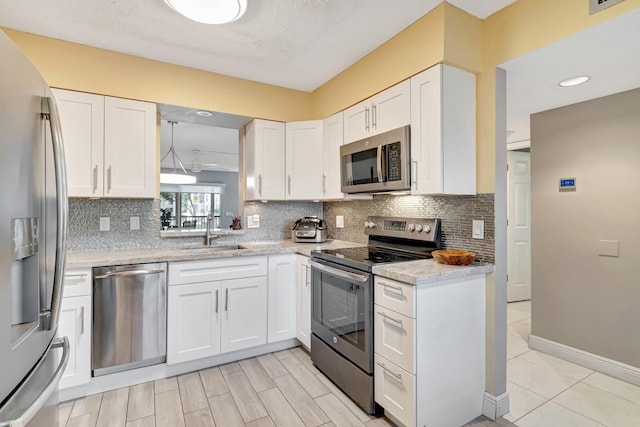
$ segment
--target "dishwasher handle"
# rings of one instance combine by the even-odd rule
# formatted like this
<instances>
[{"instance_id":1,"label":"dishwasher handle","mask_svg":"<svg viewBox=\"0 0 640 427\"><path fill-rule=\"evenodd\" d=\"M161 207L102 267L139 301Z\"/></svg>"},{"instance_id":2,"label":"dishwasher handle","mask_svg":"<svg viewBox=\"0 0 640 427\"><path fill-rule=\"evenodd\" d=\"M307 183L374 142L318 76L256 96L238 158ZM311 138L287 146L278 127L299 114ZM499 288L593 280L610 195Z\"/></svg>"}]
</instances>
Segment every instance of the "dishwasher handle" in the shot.
<instances>
[{"instance_id":1,"label":"dishwasher handle","mask_svg":"<svg viewBox=\"0 0 640 427\"><path fill-rule=\"evenodd\" d=\"M104 279L114 277L132 276L147 275L164 273L166 271L162 269L152 269L150 270L143 269L139 270L130 270L109 272L102 275L96 276L93 278L98 279Z\"/></svg>"}]
</instances>

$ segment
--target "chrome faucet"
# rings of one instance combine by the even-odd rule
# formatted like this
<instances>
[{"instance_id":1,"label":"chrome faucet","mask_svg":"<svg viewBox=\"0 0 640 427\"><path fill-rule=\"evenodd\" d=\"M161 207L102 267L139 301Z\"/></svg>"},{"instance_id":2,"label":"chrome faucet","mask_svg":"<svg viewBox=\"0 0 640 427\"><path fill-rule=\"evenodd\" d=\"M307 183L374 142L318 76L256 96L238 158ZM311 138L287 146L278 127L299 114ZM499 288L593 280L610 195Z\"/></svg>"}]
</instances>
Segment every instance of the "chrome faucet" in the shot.
<instances>
[{"instance_id":1,"label":"chrome faucet","mask_svg":"<svg viewBox=\"0 0 640 427\"><path fill-rule=\"evenodd\" d=\"M213 219L213 217L211 213L210 212L207 216L207 225L206 232L204 240L204 244L205 246L209 246L211 245L211 241L216 239L220 236L219 235L211 234L211 223Z\"/></svg>"}]
</instances>

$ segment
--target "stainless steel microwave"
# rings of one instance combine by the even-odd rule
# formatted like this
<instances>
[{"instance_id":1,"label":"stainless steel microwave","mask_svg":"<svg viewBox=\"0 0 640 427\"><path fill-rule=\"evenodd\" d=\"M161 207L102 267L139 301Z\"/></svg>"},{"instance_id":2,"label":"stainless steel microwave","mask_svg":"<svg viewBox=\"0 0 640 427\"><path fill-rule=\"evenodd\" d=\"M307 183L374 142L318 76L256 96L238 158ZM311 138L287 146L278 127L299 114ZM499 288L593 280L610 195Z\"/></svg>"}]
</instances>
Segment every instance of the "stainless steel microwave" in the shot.
<instances>
[{"instance_id":1,"label":"stainless steel microwave","mask_svg":"<svg viewBox=\"0 0 640 427\"><path fill-rule=\"evenodd\" d=\"M340 146L341 166L341 192L346 193L368 193L410 190L410 127L406 126L394 130Z\"/></svg>"}]
</instances>

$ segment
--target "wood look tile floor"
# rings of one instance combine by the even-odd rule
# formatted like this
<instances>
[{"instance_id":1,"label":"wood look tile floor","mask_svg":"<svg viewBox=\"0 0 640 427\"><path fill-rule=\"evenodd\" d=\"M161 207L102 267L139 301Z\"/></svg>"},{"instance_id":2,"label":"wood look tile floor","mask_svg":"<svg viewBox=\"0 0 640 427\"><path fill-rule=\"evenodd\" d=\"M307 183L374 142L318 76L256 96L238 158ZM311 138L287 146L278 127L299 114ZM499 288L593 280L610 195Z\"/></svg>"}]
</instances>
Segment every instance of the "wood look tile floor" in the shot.
<instances>
[{"instance_id":1,"label":"wood look tile floor","mask_svg":"<svg viewBox=\"0 0 640 427\"><path fill-rule=\"evenodd\" d=\"M174 377L93 395L73 401L61 403L59 407L60 427L229 427L298 426L302 427L331 426L341 427L354 426L378 427L393 426L392 422L386 418L374 418L363 412L320 372L314 367L308 354L299 347ZM514 425L505 420L494 422L482 417L466 425L470 427L505 427Z\"/></svg>"}]
</instances>

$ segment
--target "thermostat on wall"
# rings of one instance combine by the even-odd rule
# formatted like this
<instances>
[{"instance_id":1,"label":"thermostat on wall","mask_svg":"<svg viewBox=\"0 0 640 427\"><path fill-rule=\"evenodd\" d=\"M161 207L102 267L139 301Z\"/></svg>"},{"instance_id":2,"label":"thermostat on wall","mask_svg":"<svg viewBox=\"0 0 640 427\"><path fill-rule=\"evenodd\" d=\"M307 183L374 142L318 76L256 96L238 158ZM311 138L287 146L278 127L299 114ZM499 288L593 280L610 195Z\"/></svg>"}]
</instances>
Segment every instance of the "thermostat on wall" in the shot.
<instances>
[{"instance_id":1,"label":"thermostat on wall","mask_svg":"<svg viewBox=\"0 0 640 427\"><path fill-rule=\"evenodd\" d=\"M575 176L570 178L560 178L559 183L559 191L576 191L576 180Z\"/></svg>"}]
</instances>

